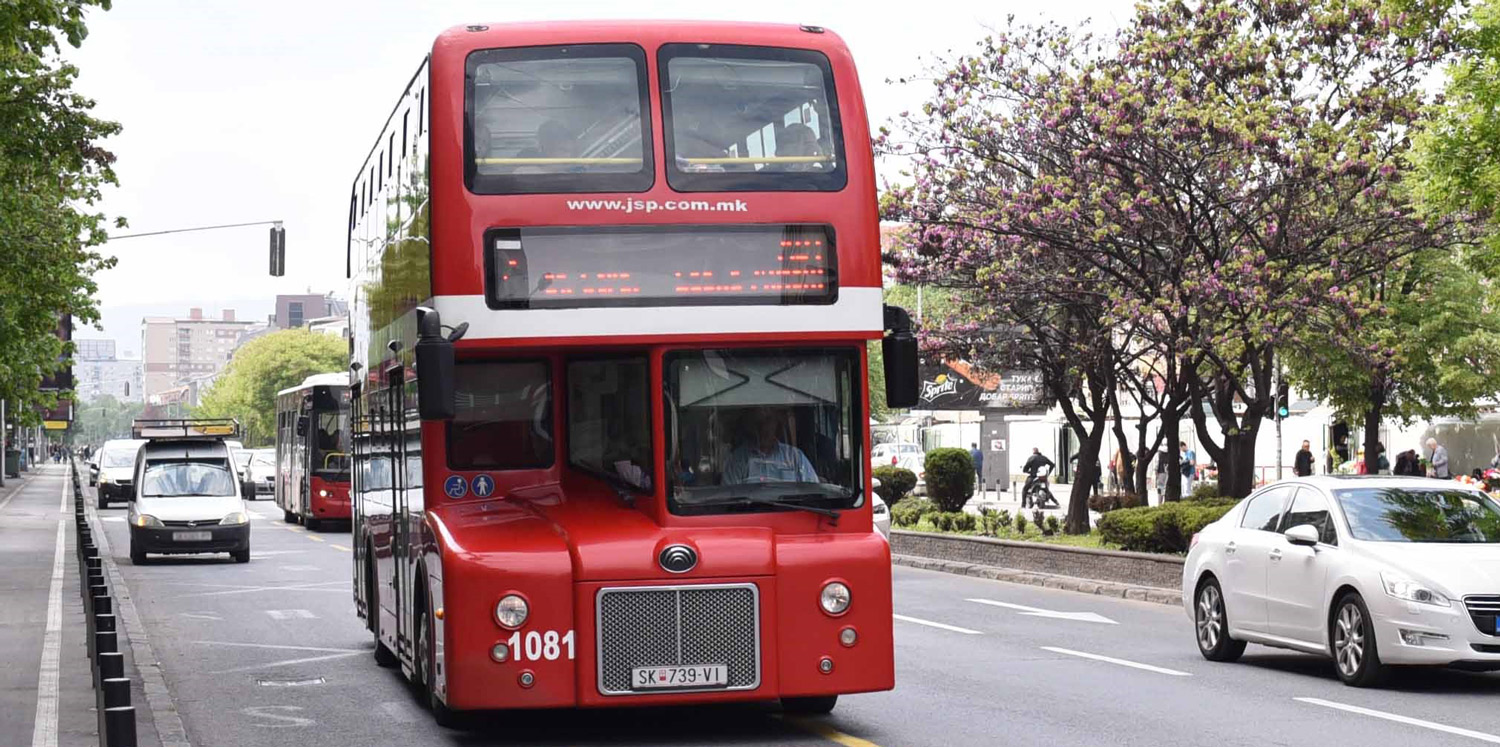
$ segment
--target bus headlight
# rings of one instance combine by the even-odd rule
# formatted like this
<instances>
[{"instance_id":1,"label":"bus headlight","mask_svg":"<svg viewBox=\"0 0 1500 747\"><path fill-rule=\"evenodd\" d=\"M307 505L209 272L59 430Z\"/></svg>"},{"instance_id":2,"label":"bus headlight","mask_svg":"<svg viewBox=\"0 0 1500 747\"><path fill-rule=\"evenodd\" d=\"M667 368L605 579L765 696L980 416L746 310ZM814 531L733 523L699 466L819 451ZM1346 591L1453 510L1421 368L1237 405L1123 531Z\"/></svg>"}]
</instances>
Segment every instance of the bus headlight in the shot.
<instances>
[{"instance_id":1,"label":"bus headlight","mask_svg":"<svg viewBox=\"0 0 1500 747\"><path fill-rule=\"evenodd\" d=\"M324 489L320 489L318 494L320 498L326 498L328 495L328 491Z\"/></svg>"},{"instance_id":2,"label":"bus headlight","mask_svg":"<svg viewBox=\"0 0 1500 747\"><path fill-rule=\"evenodd\" d=\"M503 627L510 629L515 629L524 625L529 615L528 604L524 598L515 594L508 594L500 599L495 608L496 621Z\"/></svg>"},{"instance_id":3,"label":"bus headlight","mask_svg":"<svg viewBox=\"0 0 1500 747\"><path fill-rule=\"evenodd\" d=\"M851 595L849 588L841 582L833 581L824 586L820 595L820 605L825 613L836 616L844 613L849 607Z\"/></svg>"}]
</instances>

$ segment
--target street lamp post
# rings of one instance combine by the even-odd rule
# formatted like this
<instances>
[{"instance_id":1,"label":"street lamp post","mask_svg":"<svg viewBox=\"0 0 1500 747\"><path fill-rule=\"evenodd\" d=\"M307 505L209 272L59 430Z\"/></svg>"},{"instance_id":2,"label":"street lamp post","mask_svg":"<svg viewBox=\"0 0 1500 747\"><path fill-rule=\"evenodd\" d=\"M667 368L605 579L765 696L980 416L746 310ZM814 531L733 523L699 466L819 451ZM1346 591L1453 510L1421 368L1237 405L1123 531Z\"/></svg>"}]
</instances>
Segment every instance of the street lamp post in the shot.
<instances>
[{"instance_id":1,"label":"street lamp post","mask_svg":"<svg viewBox=\"0 0 1500 747\"><path fill-rule=\"evenodd\" d=\"M271 225L269 236L270 268L268 273L275 277L283 277L285 268L285 229L281 220L225 224L164 230L111 236L107 237L108 241L182 233L266 225Z\"/></svg>"}]
</instances>

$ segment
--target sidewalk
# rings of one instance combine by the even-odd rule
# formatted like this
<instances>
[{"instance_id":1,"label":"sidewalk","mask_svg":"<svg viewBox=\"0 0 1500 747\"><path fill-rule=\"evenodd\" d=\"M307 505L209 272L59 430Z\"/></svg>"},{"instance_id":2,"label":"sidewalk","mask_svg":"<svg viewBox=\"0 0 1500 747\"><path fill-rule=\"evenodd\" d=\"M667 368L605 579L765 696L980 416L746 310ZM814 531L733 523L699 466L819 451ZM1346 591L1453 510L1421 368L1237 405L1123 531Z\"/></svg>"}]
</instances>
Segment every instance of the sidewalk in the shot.
<instances>
[{"instance_id":1,"label":"sidewalk","mask_svg":"<svg viewBox=\"0 0 1500 747\"><path fill-rule=\"evenodd\" d=\"M71 520L72 493L65 464L34 467L23 479L10 479L0 493L0 600L0 709L0 745L22 747L89 747L99 744L91 668L86 649L86 629L74 552L76 539ZM139 745L153 745L158 741L148 713L137 710ZM126 675L134 678L134 663L126 653Z\"/></svg>"}]
</instances>

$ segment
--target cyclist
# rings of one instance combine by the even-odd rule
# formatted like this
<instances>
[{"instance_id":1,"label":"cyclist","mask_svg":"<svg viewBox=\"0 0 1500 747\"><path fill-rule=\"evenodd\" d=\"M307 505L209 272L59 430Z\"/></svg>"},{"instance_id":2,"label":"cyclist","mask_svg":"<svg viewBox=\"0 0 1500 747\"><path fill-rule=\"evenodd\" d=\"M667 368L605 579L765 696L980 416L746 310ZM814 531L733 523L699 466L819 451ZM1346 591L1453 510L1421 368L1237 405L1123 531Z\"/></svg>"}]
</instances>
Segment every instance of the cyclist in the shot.
<instances>
[{"instance_id":1,"label":"cyclist","mask_svg":"<svg viewBox=\"0 0 1500 747\"><path fill-rule=\"evenodd\" d=\"M1047 469L1049 474L1055 463L1039 453L1039 449L1034 447L1031 455L1023 465L1023 471L1028 475L1022 491L1022 508L1029 507L1033 501L1033 490L1038 488L1046 492L1045 477L1039 480L1037 473L1043 469ZM1037 507L1041 507L1043 497L1039 495L1036 501Z\"/></svg>"}]
</instances>

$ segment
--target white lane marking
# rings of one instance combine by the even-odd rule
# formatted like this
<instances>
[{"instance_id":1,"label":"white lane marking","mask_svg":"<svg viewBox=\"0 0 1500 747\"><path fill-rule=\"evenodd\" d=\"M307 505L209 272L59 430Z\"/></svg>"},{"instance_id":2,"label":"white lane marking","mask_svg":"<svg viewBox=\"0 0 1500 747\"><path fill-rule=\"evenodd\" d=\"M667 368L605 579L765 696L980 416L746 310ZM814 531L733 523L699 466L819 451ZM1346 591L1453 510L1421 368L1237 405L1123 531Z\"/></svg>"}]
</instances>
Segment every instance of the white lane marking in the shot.
<instances>
[{"instance_id":1,"label":"white lane marking","mask_svg":"<svg viewBox=\"0 0 1500 747\"><path fill-rule=\"evenodd\" d=\"M276 661L262 664L249 665L225 670L221 670L208 673L213 675L244 672L277 667L310 663L335 659L364 654L364 650L348 652Z\"/></svg>"},{"instance_id":2,"label":"white lane marking","mask_svg":"<svg viewBox=\"0 0 1500 747\"><path fill-rule=\"evenodd\" d=\"M113 516L109 517L100 517L100 522L117 523L124 523L127 521L126 517L120 516Z\"/></svg>"},{"instance_id":3,"label":"white lane marking","mask_svg":"<svg viewBox=\"0 0 1500 747\"><path fill-rule=\"evenodd\" d=\"M199 613L181 613L181 616L186 618L213 621L222 621L222 619L219 615L211 613L197 614Z\"/></svg>"},{"instance_id":4,"label":"white lane marking","mask_svg":"<svg viewBox=\"0 0 1500 747\"><path fill-rule=\"evenodd\" d=\"M309 610L303 609L290 609L286 610L264 610L265 613L274 620L305 619L316 619L317 617L314 613Z\"/></svg>"},{"instance_id":5,"label":"white lane marking","mask_svg":"<svg viewBox=\"0 0 1500 747\"><path fill-rule=\"evenodd\" d=\"M279 568L286 571L297 572L316 571L320 570L319 566L313 565L281 565Z\"/></svg>"},{"instance_id":6,"label":"white lane marking","mask_svg":"<svg viewBox=\"0 0 1500 747\"><path fill-rule=\"evenodd\" d=\"M1173 676L1187 677L1193 675L1189 673L1122 659L1057 647L1043 646L1042 649L1050 652L1104 662L1137 669Z\"/></svg>"},{"instance_id":7,"label":"white lane marking","mask_svg":"<svg viewBox=\"0 0 1500 747\"><path fill-rule=\"evenodd\" d=\"M987 599L975 598L969 598L965 601L991 606L1015 610L1023 615L1047 618L1099 623L1115 625L1117 622L1093 612L1061 612Z\"/></svg>"},{"instance_id":8,"label":"white lane marking","mask_svg":"<svg viewBox=\"0 0 1500 747\"><path fill-rule=\"evenodd\" d=\"M1469 738L1488 743L1500 744L1500 736L1390 713L1311 697L1297 697L1292 699L1300 702L1423 728Z\"/></svg>"},{"instance_id":9,"label":"white lane marking","mask_svg":"<svg viewBox=\"0 0 1500 747\"><path fill-rule=\"evenodd\" d=\"M51 573L47 612L47 619L38 676L37 697L32 743L33 747L57 747L59 732L59 697L61 630L62 625L61 592L64 577L67 501L70 485L70 471L64 475L56 533L54 558Z\"/></svg>"},{"instance_id":10,"label":"white lane marking","mask_svg":"<svg viewBox=\"0 0 1500 747\"><path fill-rule=\"evenodd\" d=\"M286 705L269 705L248 707L241 710L243 714L264 720L251 725L262 728L282 728L310 726L316 724L316 720L294 716L286 714L303 711L303 707Z\"/></svg>"},{"instance_id":11,"label":"white lane marking","mask_svg":"<svg viewBox=\"0 0 1500 747\"><path fill-rule=\"evenodd\" d=\"M893 614L894 619L910 623L927 626L959 633L971 635L981 635L982 633L978 631L927 620L897 614Z\"/></svg>"},{"instance_id":12,"label":"white lane marking","mask_svg":"<svg viewBox=\"0 0 1500 747\"><path fill-rule=\"evenodd\" d=\"M349 653L363 653L361 649L313 647L277 644L262 644L242 642L196 641L196 644L205 645L239 647L258 648L278 650Z\"/></svg>"},{"instance_id":13,"label":"white lane marking","mask_svg":"<svg viewBox=\"0 0 1500 747\"><path fill-rule=\"evenodd\" d=\"M318 588L337 584L346 586L350 583L346 580L302 584L287 586L260 586L232 589L220 591L198 592L182 595L182 597L213 596L249 593L265 591L320 591L342 593L347 593L347 589Z\"/></svg>"}]
</instances>

